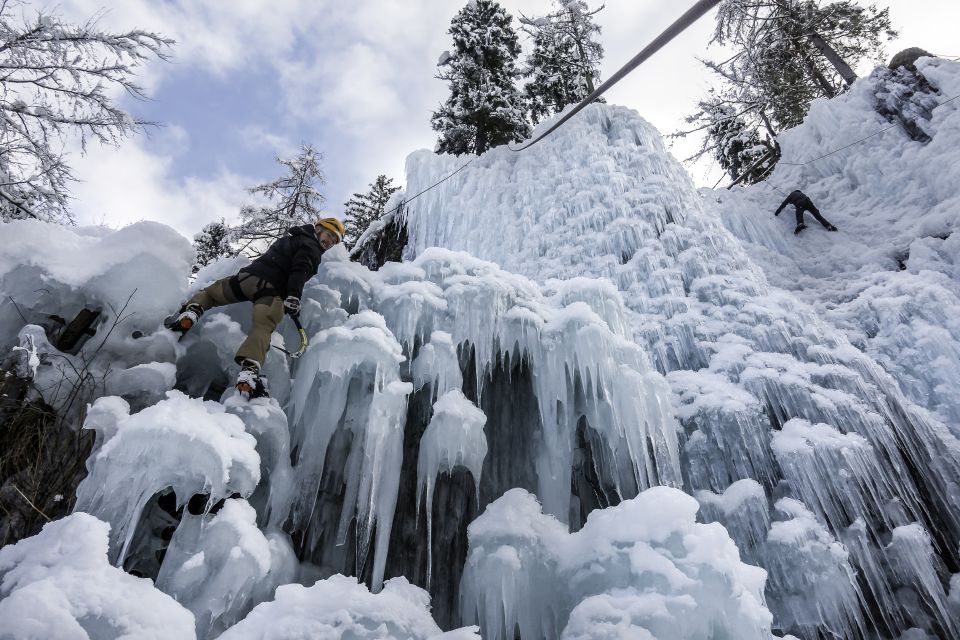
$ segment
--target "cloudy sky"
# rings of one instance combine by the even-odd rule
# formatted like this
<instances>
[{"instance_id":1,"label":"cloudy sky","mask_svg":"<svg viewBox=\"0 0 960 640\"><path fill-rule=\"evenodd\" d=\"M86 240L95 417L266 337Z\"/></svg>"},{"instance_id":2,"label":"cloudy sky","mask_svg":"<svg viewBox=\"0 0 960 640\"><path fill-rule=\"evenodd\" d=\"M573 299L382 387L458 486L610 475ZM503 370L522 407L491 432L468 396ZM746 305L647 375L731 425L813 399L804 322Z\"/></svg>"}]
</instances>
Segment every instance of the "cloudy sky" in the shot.
<instances>
[{"instance_id":1,"label":"cloudy sky","mask_svg":"<svg viewBox=\"0 0 960 640\"><path fill-rule=\"evenodd\" d=\"M74 187L74 209L79 222L119 226L141 219L161 220L189 237L210 220L235 217L249 187L280 175L274 156L294 154L301 142L310 142L324 153L326 209L333 215L342 216L342 205L353 191L363 190L381 172L403 182L404 157L418 148L432 148L437 137L428 124L431 112L445 98L445 83L434 78L439 54L452 47L445 30L465 0L232 0L114 0L68 0L48 7L77 22L99 14L101 27L117 30L145 28L176 40L171 63L154 62L141 69L141 80L152 99L147 102L122 101L122 105L139 117L165 124L116 148L91 146L86 156L72 156L79 183ZM713 17L712 12L609 92L607 101L633 107L666 134L677 129L710 82L695 57L706 55ZM608 0L597 18L606 55L601 76L607 78L692 4L693 0L675 3L662 0ZM952 0L891 0L887 4L900 37L888 45L888 55L907 46L921 46L940 55L960 56L956 27L960 22L960 4ZM500 0L511 14L538 15L549 10L551 0ZM690 168L696 182L711 185L722 175L706 164Z\"/></svg>"}]
</instances>

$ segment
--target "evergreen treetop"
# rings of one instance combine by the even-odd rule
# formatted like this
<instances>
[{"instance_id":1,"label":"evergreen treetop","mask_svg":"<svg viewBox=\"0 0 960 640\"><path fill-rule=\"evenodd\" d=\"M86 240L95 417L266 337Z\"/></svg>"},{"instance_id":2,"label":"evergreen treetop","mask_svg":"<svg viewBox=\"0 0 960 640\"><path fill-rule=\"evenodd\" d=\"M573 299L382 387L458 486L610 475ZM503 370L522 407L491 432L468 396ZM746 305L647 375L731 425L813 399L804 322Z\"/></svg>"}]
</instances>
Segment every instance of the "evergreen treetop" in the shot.
<instances>
[{"instance_id":1,"label":"evergreen treetop","mask_svg":"<svg viewBox=\"0 0 960 640\"><path fill-rule=\"evenodd\" d=\"M269 206L244 206L240 213L241 221L236 233L237 241L241 245L240 250L259 255L272 241L282 237L288 228L312 222L319 218L324 199L318 187L326 182L320 164L323 156L308 144L304 144L296 158L288 159L277 158L277 162L288 170L285 176L249 189L249 193L262 195L273 204Z\"/></svg>"},{"instance_id":2,"label":"evergreen treetop","mask_svg":"<svg viewBox=\"0 0 960 640\"><path fill-rule=\"evenodd\" d=\"M193 269L194 274L201 268L210 264L221 258L235 256L236 252L231 245L235 233L222 218L204 226L200 232L194 236L194 247L196 254L196 260Z\"/></svg>"},{"instance_id":3,"label":"evergreen treetop","mask_svg":"<svg viewBox=\"0 0 960 640\"><path fill-rule=\"evenodd\" d=\"M354 193L350 199L345 203L345 228L344 243L348 249L352 249L358 240L372 223L383 217L388 202L392 194L400 190L400 186L395 186L392 179L383 174L379 174L366 193Z\"/></svg>"},{"instance_id":4,"label":"evergreen treetop","mask_svg":"<svg viewBox=\"0 0 960 640\"><path fill-rule=\"evenodd\" d=\"M603 48L596 40L601 28L593 22L593 17L602 10L603 6L591 11L584 0L554 0L555 10L546 16L534 19L521 17L522 29L533 38L534 47L527 59L523 75L531 79L524 88L531 119L535 124L546 117L559 112L567 105L578 103L593 92L599 79L599 66L603 56Z\"/></svg>"},{"instance_id":5,"label":"evergreen treetop","mask_svg":"<svg viewBox=\"0 0 960 640\"><path fill-rule=\"evenodd\" d=\"M518 76L516 62L520 53L519 39L512 25L512 17L494 0L471 0L452 20L448 33L452 36L454 45L452 53L441 56L439 78L449 83L450 96L431 117L431 125L441 134L436 147L437 152L460 155L467 153L480 154L495 146L522 140L529 135L530 127L525 118L521 97L513 83Z\"/></svg>"}]
</instances>

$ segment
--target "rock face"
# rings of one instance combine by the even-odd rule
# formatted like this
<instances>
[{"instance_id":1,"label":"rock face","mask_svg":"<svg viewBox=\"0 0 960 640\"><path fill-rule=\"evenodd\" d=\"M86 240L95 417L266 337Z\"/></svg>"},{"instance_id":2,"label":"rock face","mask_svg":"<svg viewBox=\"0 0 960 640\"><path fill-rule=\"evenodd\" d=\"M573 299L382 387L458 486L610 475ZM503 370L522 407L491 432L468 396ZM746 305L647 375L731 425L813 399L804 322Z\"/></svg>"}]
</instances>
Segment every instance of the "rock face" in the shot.
<instances>
[{"instance_id":1,"label":"rock face","mask_svg":"<svg viewBox=\"0 0 960 640\"><path fill-rule=\"evenodd\" d=\"M408 239L406 227L401 216L390 213L380 220L375 228L371 229L361 237L351 253L351 258L373 271L379 270L387 261L396 262L401 261Z\"/></svg>"},{"instance_id":2,"label":"rock face","mask_svg":"<svg viewBox=\"0 0 960 640\"><path fill-rule=\"evenodd\" d=\"M901 67L905 67L912 71L916 72L915 62L922 57L937 57L919 47L910 47L897 53L892 57L888 66L889 70L895 70Z\"/></svg>"}]
</instances>

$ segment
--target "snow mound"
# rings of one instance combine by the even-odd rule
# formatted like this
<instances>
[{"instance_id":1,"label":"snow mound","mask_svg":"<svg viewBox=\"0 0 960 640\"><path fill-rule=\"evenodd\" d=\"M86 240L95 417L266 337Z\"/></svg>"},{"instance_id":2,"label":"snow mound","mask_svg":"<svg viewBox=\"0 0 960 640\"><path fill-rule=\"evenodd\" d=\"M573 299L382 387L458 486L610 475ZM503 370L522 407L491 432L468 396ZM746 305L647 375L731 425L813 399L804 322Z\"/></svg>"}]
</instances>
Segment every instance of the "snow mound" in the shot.
<instances>
[{"instance_id":1,"label":"snow mound","mask_svg":"<svg viewBox=\"0 0 960 640\"><path fill-rule=\"evenodd\" d=\"M220 636L221 640L288 640L294 638L325 640L374 640L467 640L481 637L468 628L443 634L429 614L429 598L423 590L411 584L404 578L395 578L385 582L382 591L374 595L354 578L336 575L307 587L299 585L285 585L278 588L274 600L258 606L244 619Z\"/></svg>"},{"instance_id":2,"label":"snow mound","mask_svg":"<svg viewBox=\"0 0 960 640\"><path fill-rule=\"evenodd\" d=\"M292 547L287 536L280 531L267 536L257 527L255 510L244 500L230 499L211 519L184 517L188 520L177 528L166 554L156 585L193 612L196 618L198 638L214 637L238 621L257 604L272 597L277 586L295 581L299 567Z\"/></svg>"},{"instance_id":3,"label":"snow mound","mask_svg":"<svg viewBox=\"0 0 960 640\"><path fill-rule=\"evenodd\" d=\"M87 514L77 513L46 525L38 535L0 549L0 637L13 640L97 640L104 638L147 640L195 640L193 615L170 596L156 589L150 580L134 577L111 565L107 558L109 525Z\"/></svg>"},{"instance_id":4,"label":"snow mound","mask_svg":"<svg viewBox=\"0 0 960 640\"><path fill-rule=\"evenodd\" d=\"M194 253L188 241L166 225L154 222L139 222L115 231L98 227L69 227L33 220L18 220L0 224L0 232L6 240L0 248L0 289L10 296L28 313L59 314L69 321L82 306L101 307L111 322L123 308L128 332L134 329L153 329L165 315L176 309L186 290L184 274L189 272ZM0 303L0 342L8 342L11 328L20 319L13 303L6 296Z\"/></svg>"},{"instance_id":5,"label":"snow mound","mask_svg":"<svg viewBox=\"0 0 960 640\"><path fill-rule=\"evenodd\" d=\"M592 512L582 530L571 534L556 519L543 514L534 496L518 488L507 492L469 526L470 550L463 582L463 617L466 622L478 621L485 639L512 638L516 627L523 638L556 637L568 639L641 638L709 639L717 636L736 638L771 638L771 615L764 605L763 592L766 574L762 569L741 563L737 548L721 525L696 523L697 501L675 489L657 486L615 507Z\"/></svg>"}]
</instances>

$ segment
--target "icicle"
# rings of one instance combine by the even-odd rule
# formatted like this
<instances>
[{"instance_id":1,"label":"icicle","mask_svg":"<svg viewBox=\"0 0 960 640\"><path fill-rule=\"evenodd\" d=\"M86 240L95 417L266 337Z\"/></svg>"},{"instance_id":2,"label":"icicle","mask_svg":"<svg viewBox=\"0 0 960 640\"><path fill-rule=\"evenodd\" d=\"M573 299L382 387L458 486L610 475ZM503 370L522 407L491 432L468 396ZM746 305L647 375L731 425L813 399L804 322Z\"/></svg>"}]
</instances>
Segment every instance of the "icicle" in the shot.
<instances>
[{"instance_id":1,"label":"icicle","mask_svg":"<svg viewBox=\"0 0 960 640\"><path fill-rule=\"evenodd\" d=\"M420 440L417 479L417 495L416 502L418 515L422 497L424 498L427 520L427 588L429 589L432 572L432 532L433 491L439 473L451 473L456 466L463 466L472 473L478 504L480 483L484 460L487 454L487 441L483 429L487 419L484 413L468 400L458 388L445 393L434 403L432 419Z\"/></svg>"},{"instance_id":2,"label":"icicle","mask_svg":"<svg viewBox=\"0 0 960 640\"><path fill-rule=\"evenodd\" d=\"M427 385L431 385L433 395L436 399L454 389L461 390L463 383L462 375L455 346L449 333L440 331L435 331L431 334L429 342L422 347L417 357L412 364L411 371L415 391L420 389Z\"/></svg>"},{"instance_id":3,"label":"icicle","mask_svg":"<svg viewBox=\"0 0 960 640\"><path fill-rule=\"evenodd\" d=\"M84 426L91 428L105 427L115 432L88 462L89 474L78 488L75 510L90 513L110 523L110 557L118 566L122 565L142 510L151 497L167 488L175 490L179 507L195 494L207 493L214 502L233 494L250 495L260 479L260 459L255 450L255 438L244 432L243 423L235 416L225 413L223 405L189 398L178 391L169 391L164 401L129 416L118 416L115 425L98 419Z\"/></svg>"},{"instance_id":4,"label":"icicle","mask_svg":"<svg viewBox=\"0 0 960 640\"><path fill-rule=\"evenodd\" d=\"M337 430L343 428L353 431L346 471L347 487L337 527L337 538L342 544L356 516L358 563L362 563L369 551L374 522L377 530L374 559L374 589L380 589L396 498L396 490L402 456L403 428L407 395L412 392L412 385L399 381L399 366L404 359L400 346L387 327L383 317L369 310L350 317L344 325L331 328L317 335L300 363L291 399L291 444L299 453L294 469L294 481L299 490L293 505L293 524L302 530L333 524L312 522L328 445Z\"/></svg>"}]
</instances>

